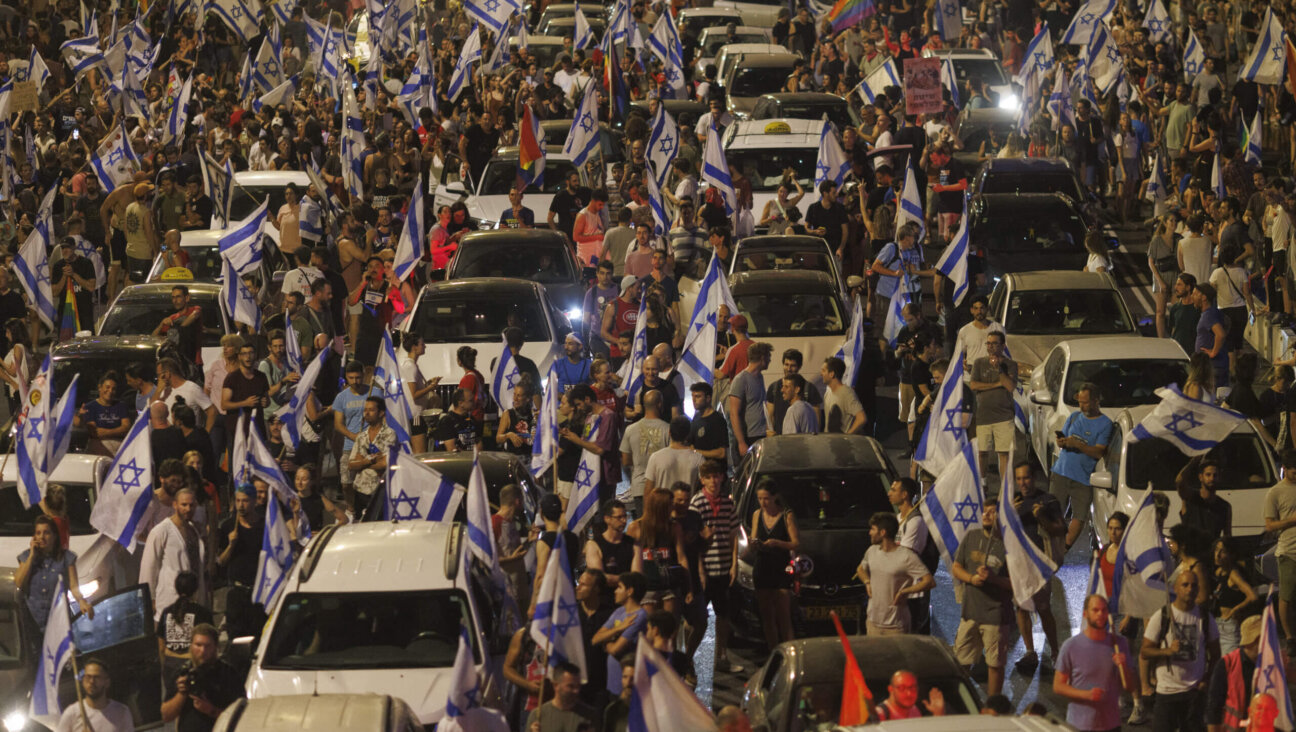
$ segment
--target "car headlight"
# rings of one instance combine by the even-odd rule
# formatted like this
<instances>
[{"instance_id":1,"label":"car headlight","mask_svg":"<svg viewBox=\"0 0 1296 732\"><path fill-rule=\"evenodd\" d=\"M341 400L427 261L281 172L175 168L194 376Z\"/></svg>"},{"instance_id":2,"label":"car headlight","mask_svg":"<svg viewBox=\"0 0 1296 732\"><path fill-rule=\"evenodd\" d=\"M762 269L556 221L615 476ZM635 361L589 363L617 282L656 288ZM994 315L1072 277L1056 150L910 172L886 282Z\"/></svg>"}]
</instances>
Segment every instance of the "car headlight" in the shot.
<instances>
[{"instance_id":1,"label":"car headlight","mask_svg":"<svg viewBox=\"0 0 1296 732\"><path fill-rule=\"evenodd\" d=\"M27 716L23 711L15 710L3 716L3 724L6 732L21 732L25 727L27 723Z\"/></svg>"},{"instance_id":2,"label":"car headlight","mask_svg":"<svg viewBox=\"0 0 1296 732\"><path fill-rule=\"evenodd\" d=\"M566 317L571 321L578 321L582 320L583 314L582 310L579 308L570 308L565 311Z\"/></svg>"},{"instance_id":3,"label":"car headlight","mask_svg":"<svg viewBox=\"0 0 1296 732\"><path fill-rule=\"evenodd\" d=\"M998 105L999 109L1015 110L1019 110L1021 106L1021 100L1014 94L1009 93L999 96Z\"/></svg>"}]
</instances>

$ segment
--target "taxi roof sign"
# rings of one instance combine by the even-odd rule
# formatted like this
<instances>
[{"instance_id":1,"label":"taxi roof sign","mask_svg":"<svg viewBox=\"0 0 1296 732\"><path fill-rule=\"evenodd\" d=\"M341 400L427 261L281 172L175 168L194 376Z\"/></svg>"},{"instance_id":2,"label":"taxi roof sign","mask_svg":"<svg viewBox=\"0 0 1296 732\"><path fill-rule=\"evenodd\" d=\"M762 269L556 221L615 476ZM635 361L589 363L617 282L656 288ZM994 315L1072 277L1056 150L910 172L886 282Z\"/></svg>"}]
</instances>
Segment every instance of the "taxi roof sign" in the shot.
<instances>
[{"instance_id":1,"label":"taxi roof sign","mask_svg":"<svg viewBox=\"0 0 1296 732\"><path fill-rule=\"evenodd\" d=\"M791 134L792 132L791 126L787 123L782 121L772 121L764 127L764 134Z\"/></svg>"},{"instance_id":2,"label":"taxi roof sign","mask_svg":"<svg viewBox=\"0 0 1296 732\"><path fill-rule=\"evenodd\" d=\"M191 281L195 278L192 273L188 268L182 267L171 267L164 270L158 278L162 281Z\"/></svg>"}]
</instances>

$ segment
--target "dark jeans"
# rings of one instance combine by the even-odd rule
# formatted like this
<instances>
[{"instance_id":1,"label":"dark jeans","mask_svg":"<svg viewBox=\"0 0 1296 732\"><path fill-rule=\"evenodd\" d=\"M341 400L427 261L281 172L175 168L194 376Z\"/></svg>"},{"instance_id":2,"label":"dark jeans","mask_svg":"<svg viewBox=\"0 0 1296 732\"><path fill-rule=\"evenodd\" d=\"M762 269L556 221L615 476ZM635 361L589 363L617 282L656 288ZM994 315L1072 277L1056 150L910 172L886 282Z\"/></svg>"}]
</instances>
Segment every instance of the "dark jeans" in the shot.
<instances>
[{"instance_id":1,"label":"dark jeans","mask_svg":"<svg viewBox=\"0 0 1296 732\"><path fill-rule=\"evenodd\" d=\"M1153 713L1152 728L1153 732L1198 732L1205 729L1203 704L1204 696L1200 691L1194 690L1175 694L1157 694Z\"/></svg>"}]
</instances>

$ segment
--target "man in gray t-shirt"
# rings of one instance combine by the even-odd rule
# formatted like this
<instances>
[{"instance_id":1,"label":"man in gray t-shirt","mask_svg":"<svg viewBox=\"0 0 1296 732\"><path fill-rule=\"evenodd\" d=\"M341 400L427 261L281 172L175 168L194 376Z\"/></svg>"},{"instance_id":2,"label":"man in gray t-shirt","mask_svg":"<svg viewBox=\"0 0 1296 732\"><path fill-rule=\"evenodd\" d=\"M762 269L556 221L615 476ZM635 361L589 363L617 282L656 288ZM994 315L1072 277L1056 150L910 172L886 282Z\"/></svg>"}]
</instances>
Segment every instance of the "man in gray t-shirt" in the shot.
<instances>
[{"instance_id":1,"label":"man in gray t-shirt","mask_svg":"<svg viewBox=\"0 0 1296 732\"><path fill-rule=\"evenodd\" d=\"M767 435L766 408L766 392L762 372L769 367L773 349L769 343L759 342L751 345L748 350L748 365L736 375L731 383L727 411L731 430L736 441L738 455L745 455L752 444Z\"/></svg>"},{"instance_id":2,"label":"man in gray t-shirt","mask_svg":"<svg viewBox=\"0 0 1296 732\"><path fill-rule=\"evenodd\" d=\"M1008 575L1005 548L998 526L997 505L990 502L982 508L982 527L969 532L959 544L955 554L951 573L956 580L964 583L962 614L954 646L954 652L960 664L970 667L984 654L988 670L987 690L990 695L1001 693L1004 680L1004 669L1012 638L1014 615L1011 584Z\"/></svg>"},{"instance_id":3,"label":"man in gray t-shirt","mask_svg":"<svg viewBox=\"0 0 1296 732\"><path fill-rule=\"evenodd\" d=\"M644 476L650 456L657 451L665 448L669 443L669 425L660 418L662 400L661 393L656 390L651 390L643 395L644 417L627 427L620 443L620 449L623 468L630 472L630 494L636 504L636 508L641 508L643 496ZM641 515L641 511L636 511L636 515Z\"/></svg>"},{"instance_id":4,"label":"man in gray t-shirt","mask_svg":"<svg viewBox=\"0 0 1296 732\"><path fill-rule=\"evenodd\" d=\"M1018 368L1015 362L1005 356L1005 335L998 331L991 331L986 334L987 355L974 360L971 365L969 387L975 394L975 416L977 431L977 446L980 453L998 452L1000 475L1006 475L1008 455L1016 438L1014 420L1014 393L1018 376Z\"/></svg>"},{"instance_id":5,"label":"man in gray t-shirt","mask_svg":"<svg viewBox=\"0 0 1296 732\"><path fill-rule=\"evenodd\" d=\"M908 603L901 598L917 596L934 586L934 579L915 552L898 544L896 540L900 522L894 513L883 512L872 515L869 521L869 537L872 544L866 552L857 570L857 577L864 581L869 598L866 622L869 635L903 634L911 631L911 620Z\"/></svg>"}]
</instances>

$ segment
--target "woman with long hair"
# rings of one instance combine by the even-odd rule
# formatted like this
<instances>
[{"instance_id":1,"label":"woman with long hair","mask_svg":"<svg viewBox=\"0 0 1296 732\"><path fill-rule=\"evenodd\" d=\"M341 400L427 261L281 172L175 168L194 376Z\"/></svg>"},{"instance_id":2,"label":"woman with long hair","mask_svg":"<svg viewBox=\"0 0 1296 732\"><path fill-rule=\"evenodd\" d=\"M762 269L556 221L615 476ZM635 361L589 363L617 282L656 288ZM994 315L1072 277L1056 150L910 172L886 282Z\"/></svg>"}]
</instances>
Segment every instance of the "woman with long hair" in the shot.
<instances>
[{"instance_id":1,"label":"woman with long hair","mask_svg":"<svg viewBox=\"0 0 1296 732\"><path fill-rule=\"evenodd\" d=\"M303 513L313 534L330 524L346 525L350 520L344 506L330 500L320 489L318 478L318 469L313 465L305 465L297 469L294 475L294 486L297 496L292 507L295 513L298 509Z\"/></svg>"},{"instance_id":2,"label":"woman with long hair","mask_svg":"<svg viewBox=\"0 0 1296 732\"><path fill-rule=\"evenodd\" d=\"M1113 270L1106 241L1100 231L1092 229L1085 237L1084 244L1088 253L1088 259L1084 268L1085 272L1109 273Z\"/></svg>"},{"instance_id":3,"label":"woman with long hair","mask_svg":"<svg viewBox=\"0 0 1296 732\"><path fill-rule=\"evenodd\" d=\"M763 631L767 645L771 650L780 643L793 640L793 633L791 619L791 575L786 571L791 555L799 548L799 535L794 515L784 508L773 479L764 478L757 484L756 497L760 507L751 516L750 541L757 547L753 575Z\"/></svg>"},{"instance_id":4,"label":"woman with long hair","mask_svg":"<svg viewBox=\"0 0 1296 732\"><path fill-rule=\"evenodd\" d=\"M1215 397L1215 390L1214 371L1209 356L1200 351L1193 353L1190 357L1187 369L1187 375L1181 391L1184 395L1195 400L1214 403Z\"/></svg>"},{"instance_id":5,"label":"woman with long hair","mask_svg":"<svg viewBox=\"0 0 1296 732\"><path fill-rule=\"evenodd\" d=\"M645 328L647 342L646 352L651 354L656 345L663 343L672 344L674 340L676 325L672 318L672 312L665 302L665 290L658 284L649 285L646 295L646 314L647 320Z\"/></svg>"},{"instance_id":6,"label":"woman with long hair","mask_svg":"<svg viewBox=\"0 0 1296 732\"><path fill-rule=\"evenodd\" d=\"M65 550L69 548L69 540L71 527L67 511L66 489L63 485L55 483L48 483L45 495L37 505L42 514L55 522L59 530L61 548Z\"/></svg>"},{"instance_id":7,"label":"woman with long hair","mask_svg":"<svg viewBox=\"0 0 1296 732\"><path fill-rule=\"evenodd\" d=\"M93 608L81 594L76 569L77 554L62 547L61 531L56 521L48 516L42 515L35 518L30 548L21 553L17 558L19 563L14 575L14 583L42 634L49 619L50 613L60 590L71 592L82 612L93 619Z\"/></svg>"},{"instance_id":8,"label":"woman with long hair","mask_svg":"<svg viewBox=\"0 0 1296 732\"><path fill-rule=\"evenodd\" d=\"M686 589L678 580L686 576L688 568L682 527L671 520L673 497L670 488L658 487L645 497L643 516L627 526L626 535L634 541L635 553L632 563L632 571L643 573L646 579L648 592L657 593L663 609L677 615L688 600L676 593L684 593Z\"/></svg>"},{"instance_id":9,"label":"woman with long hair","mask_svg":"<svg viewBox=\"0 0 1296 732\"><path fill-rule=\"evenodd\" d=\"M1243 554L1236 539L1229 537L1220 537L1214 542L1213 551L1214 566L1213 570L1214 590L1212 594L1212 612L1215 616L1219 630L1220 652L1224 655L1240 645L1240 628L1243 620L1260 612L1257 594L1248 579Z\"/></svg>"}]
</instances>

